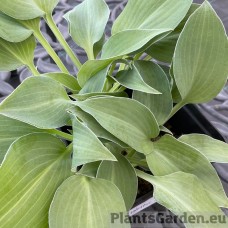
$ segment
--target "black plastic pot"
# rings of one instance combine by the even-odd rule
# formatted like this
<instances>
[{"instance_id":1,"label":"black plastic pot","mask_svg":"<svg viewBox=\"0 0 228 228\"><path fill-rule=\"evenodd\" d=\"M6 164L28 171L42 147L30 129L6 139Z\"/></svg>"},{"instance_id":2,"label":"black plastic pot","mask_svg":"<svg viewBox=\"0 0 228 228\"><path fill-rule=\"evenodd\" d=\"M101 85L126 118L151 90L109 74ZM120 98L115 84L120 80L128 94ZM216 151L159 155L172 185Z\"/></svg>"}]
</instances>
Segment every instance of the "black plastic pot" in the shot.
<instances>
[{"instance_id":1,"label":"black plastic pot","mask_svg":"<svg viewBox=\"0 0 228 228\"><path fill-rule=\"evenodd\" d=\"M219 140L224 141L225 141L223 137L215 128L204 116L199 110L196 105L187 105L179 111L170 119L168 123L171 127L171 131L178 135L179 136L183 134L198 133L205 134Z\"/></svg>"}]
</instances>

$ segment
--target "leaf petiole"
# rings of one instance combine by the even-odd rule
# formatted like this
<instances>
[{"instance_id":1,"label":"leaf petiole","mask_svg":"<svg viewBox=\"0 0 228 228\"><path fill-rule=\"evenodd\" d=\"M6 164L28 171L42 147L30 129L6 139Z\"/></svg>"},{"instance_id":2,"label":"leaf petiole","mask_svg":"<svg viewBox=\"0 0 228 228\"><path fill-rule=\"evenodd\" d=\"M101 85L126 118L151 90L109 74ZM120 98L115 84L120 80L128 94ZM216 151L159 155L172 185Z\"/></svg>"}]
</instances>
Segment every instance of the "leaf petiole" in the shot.
<instances>
[{"instance_id":1,"label":"leaf petiole","mask_svg":"<svg viewBox=\"0 0 228 228\"><path fill-rule=\"evenodd\" d=\"M56 135L61 137L62 138L63 138L69 141L73 141L73 136L71 134L65 133L59 130L55 129L46 130L48 131L48 133Z\"/></svg>"},{"instance_id":2,"label":"leaf petiole","mask_svg":"<svg viewBox=\"0 0 228 228\"><path fill-rule=\"evenodd\" d=\"M176 113L177 112L185 105L187 104L182 100L182 101L176 104L173 108L168 118L169 119L175 115Z\"/></svg>"},{"instance_id":3,"label":"leaf petiole","mask_svg":"<svg viewBox=\"0 0 228 228\"><path fill-rule=\"evenodd\" d=\"M31 64L27 64L27 66L34 76L39 76L40 74L34 64L35 63L29 63Z\"/></svg>"},{"instance_id":4,"label":"leaf petiole","mask_svg":"<svg viewBox=\"0 0 228 228\"><path fill-rule=\"evenodd\" d=\"M69 46L68 44L59 30L55 23L51 14L47 14L45 17L45 19L48 25L58 40L65 50L67 54L68 54L72 61L78 69L80 69L82 65L77 57Z\"/></svg>"},{"instance_id":5,"label":"leaf petiole","mask_svg":"<svg viewBox=\"0 0 228 228\"><path fill-rule=\"evenodd\" d=\"M69 72L65 66L62 62L58 55L56 53L46 39L40 31L39 29L38 31L34 31L34 35L41 44L51 57L57 65L62 72L68 74L69 74Z\"/></svg>"}]
</instances>

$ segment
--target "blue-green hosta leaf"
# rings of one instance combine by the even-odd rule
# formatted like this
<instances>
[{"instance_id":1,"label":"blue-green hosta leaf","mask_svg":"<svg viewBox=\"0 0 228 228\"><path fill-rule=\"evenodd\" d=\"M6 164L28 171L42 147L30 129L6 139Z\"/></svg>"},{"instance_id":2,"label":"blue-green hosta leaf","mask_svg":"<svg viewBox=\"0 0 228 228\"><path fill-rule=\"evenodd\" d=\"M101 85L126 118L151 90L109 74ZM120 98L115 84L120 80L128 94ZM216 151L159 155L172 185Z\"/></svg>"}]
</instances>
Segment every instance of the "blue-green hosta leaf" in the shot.
<instances>
[{"instance_id":1,"label":"blue-green hosta leaf","mask_svg":"<svg viewBox=\"0 0 228 228\"><path fill-rule=\"evenodd\" d=\"M38 33L39 31L40 33L40 23L41 19L39 17L37 18L36 18L28 20L17 20L18 22L26 28L32 31L33 31L33 32L36 36Z\"/></svg>"},{"instance_id":2,"label":"blue-green hosta leaf","mask_svg":"<svg viewBox=\"0 0 228 228\"><path fill-rule=\"evenodd\" d=\"M127 93L125 92L94 92L96 93L92 93L78 94L74 94L69 96L79 101L81 101L85 100L89 98L99 97L102 96L107 96L122 97L128 97Z\"/></svg>"},{"instance_id":3,"label":"blue-green hosta leaf","mask_svg":"<svg viewBox=\"0 0 228 228\"><path fill-rule=\"evenodd\" d=\"M171 31L172 30L168 27L169 28L159 29L151 29L153 30L145 29L135 29L123 31L112 36L110 38L104 45L101 57L101 59L112 59L114 60L126 55L128 55L140 50L140 52L144 50L153 43L160 39Z\"/></svg>"},{"instance_id":4,"label":"blue-green hosta leaf","mask_svg":"<svg viewBox=\"0 0 228 228\"><path fill-rule=\"evenodd\" d=\"M65 73L61 73L58 72L54 73L47 73L40 76L45 76L53 79L60 83L65 87L69 89L74 92L79 91L81 88L78 83L77 79L73 76Z\"/></svg>"},{"instance_id":5,"label":"blue-green hosta leaf","mask_svg":"<svg viewBox=\"0 0 228 228\"><path fill-rule=\"evenodd\" d=\"M156 29L163 29L170 28L171 30L175 29L187 13L191 5L192 0L187 0L183 1L175 0L169 1L171 0L129 0L127 5L120 16L118 17L113 26L112 30L112 34L116 34L123 31L127 30L142 29L149 29L147 30Z\"/></svg>"},{"instance_id":6,"label":"blue-green hosta leaf","mask_svg":"<svg viewBox=\"0 0 228 228\"><path fill-rule=\"evenodd\" d=\"M173 71L173 62L170 67L169 74L171 78L171 84L172 92L171 90L172 96L174 103L179 103L182 99L179 91L176 84Z\"/></svg>"},{"instance_id":7,"label":"blue-green hosta leaf","mask_svg":"<svg viewBox=\"0 0 228 228\"><path fill-rule=\"evenodd\" d=\"M109 18L110 11L107 5L104 0L84 0L81 4L77 5L68 15L67 17L69 21L70 33L74 41L81 47L85 50L89 58L93 59L95 55L94 52L94 45L102 39L105 28Z\"/></svg>"},{"instance_id":8,"label":"blue-green hosta leaf","mask_svg":"<svg viewBox=\"0 0 228 228\"><path fill-rule=\"evenodd\" d=\"M93 75L110 64L114 60L137 51L142 51L166 35L177 26L187 13L193 0L179 1L177 0L173 1L165 0L167 1L159 0L130 0L127 6L123 12L118 18L114 24L112 32L113 32L113 36L107 41L103 48L102 56L102 60L98 60L93 62L90 61L83 66L79 72L79 83L82 87L84 85L80 83L84 75Z\"/></svg>"},{"instance_id":9,"label":"blue-green hosta leaf","mask_svg":"<svg viewBox=\"0 0 228 228\"><path fill-rule=\"evenodd\" d=\"M113 61L112 59L109 59L105 60L92 60L88 61L84 64L83 65L80 69L77 76L78 80L80 86L83 87L90 78L101 71L102 70L109 66Z\"/></svg>"},{"instance_id":10,"label":"blue-green hosta leaf","mask_svg":"<svg viewBox=\"0 0 228 228\"><path fill-rule=\"evenodd\" d=\"M154 42L157 41L156 36L160 39L159 35L165 35L176 27L184 17L187 13L191 5L192 0L187 0L181 3L176 0L171 2L167 0L153 0L149 1L143 0L130 0L121 15L117 19L114 24L112 30L112 36L104 46L102 54L102 59L111 58L117 56L122 56L136 51L142 48L147 44L152 45L151 40L155 38Z\"/></svg>"},{"instance_id":11,"label":"blue-green hosta leaf","mask_svg":"<svg viewBox=\"0 0 228 228\"><path fill-rule=\"evenodd\" d=\"M27 79L9 96L0 104L0 114L13 118L40 128L48 129L61 127L67 123L70 118L67 109L71 107L71 101L68 96L64 88L61 84L50 78L41 76L35 76Z\"/></svg>"},{"instance_id":12,"label":"blue-green hosta leaf","mask_svg":"<svg viewBox=\"0 0 228 228\"><path fill-rule=\"evenodd\" d=\"M90 60L85 63L80 69L77 76L78 81L81 87L83 87L89 79L93 76L97 74L101 71L107 67L107 69L108 69L110 65L116 61L118 62L122 62L127 64L127 61L124 59L117 59L120 57L117 57L117 58L101 60Z\"/></svg>"},{"instance_id":13,"label":"blue-green hosta leaf","mask_svg":"<svg viewBox=\"0 0 228 228\"><path fill-rule=\"evenodd\" d=\"M199 151L188 145L177 140L173 137L169 135L166 135L153 144L153 148L151 153L147 155L147 161L150 169L154 175L159 176L167 175L176 172L180 171L193 174L197 176L204 186L205 189L209 194L216 204L220 207L228 207L228 200L226 196L221 183L217 174L215 170L206 157L202 155Z\"/></svg>"},{"instance_id":14,"label":"blue-green hosta leaf","mask_svg":"<svg viewBox=\"0 0 228 228\"><path fill-rule=\"evenodd\" d=\"M25 40L32 35L33 32L22 25L16 20L9 16L0 12L0 37L10 42L20 42Z\"/></svg>"},{"instance_id":15,"label":"blue-green hosta leaf","mask_svg":"<svg viewBox=\"0 0 228 228\"><path fill-rule=\"evenodd\" d=\"M72 117L73 127L73 138L74 136L73 145L73 153L72 170L74 170L79 166L88 163L96 161L107 160L116 161L116 159L110 151L106 148L92 131L86 126L77 119L78 118L74 116Z\"/></svg>"},{"instance_id":16,"label":"blue-green hosta leaf","mask_svg":"<svg viewBox=\"0 0 228 228\"><path fill-rule=\"evenodd\" d=\"M159 128L154 116L150 110L140 103L134 100L126 98L106 97L95 98L86 100L81 102L76 102L75 104L80 107L80 108L94 117L100 125L116 137L136 150L142 153L150 153L152 149L151 144L151 139L157 137L159 133Z\"/></svg>"},{"instance_id":17,"label":"blue-green hosta leaf","mask_svg":"<svg viewBox=\"0 0 228 228\"><path fill-rule=\"evenodd\" d=\"M87 113L83 111L78 107L74 107L74 109L69 110L75 115L81 120L82 120L87 127L99 138L108 140L109 141L113 142L121 146L122 147L128 147L127 145L110 133L99 124L94 117Z\"/></svg>"},{"instance_id":18,"label":"blue-green hosta leaf","mask_svg":"<svg viewBox=\"0 0 228 228\"><path fill-rule=\"evenodd\" d=\"M188 135L184 135L179 138L180 141L185 143L195 148L196 149L206 157L210 162L227 163L228 163L228 144L218 140L214 139L213 138L206 135L198 134L190 134Z\"/></svg>"},{"instance_id":19,"label":"blue-green hosta leaf","mask_svg":"<svg viewBox=\"0 0 228 228\"><path fill-rule=\"evenodd\" d=\"M10 16L17 19L23 20L27 20L32 19L43 16L46 14L51 14L56 5L58 4L59 0L11 0L0 5L0 11L1 11Z\"/></svg>"},{"instance_id":20,"label":"blue-green hosta leaf","mask_svg":"<svg viewBox=\"0 0 228 228\"><path fill-rule=\"evenodd\" d=\"M118 188L113 184L107 180L91 178L80 175L76 175L67 179L59 188L56 193L50 208L49 219L49 224L51 228L61 228L65 227L70 228L92 228L105 228L110 227L114 224L111 224L111 213L115 213L126 212L126 207L125 207L123 198ZM118 223L115 227L122 228L130 228L129 224L122 223Z\"/></svg>"},{"instance_id":21,"label":"blue-green hosta leaf","mask_svg":"<svg viewBox=\"0 0 228 228\"><path fill-rule=\"evenodd\" d=\"M83 65L78 74L78 81L81 87L83 87L88 79L103 69L107 67L114 61L121 58L126 55L130 54L138 50L142 50L142 49L146 44L155 42L159 39L170 30L168 29L164 29L160 30L154 30L150 31L146 30L132 30L128 32L121 32L121 33L111 37L105 45L104 44L102 55L100 60L92 60L88 61ZM120 39L123 42L119 42Z\"/></svg>"},{"instance_id":22,"label":"blue-green hosta leaf","mask_svg":"<svg viewBox=\"0 0 228 228\"><path fill-rule=\"evenodd\" d=\"M93 50L94 54L94 58L96 58L101 51L103 46L105 42L105 34L103 34L102 39L101 37L100 41L96 42L94 45Z\"/></svg>"},{"instance_id":23,"label":"blue-green hosta leaf","mask_svg":"<svg viewBox=\"0 0 228 228\"><path fill-rule=\"evenodd\" d=\"M160 92L162 93L160 94L155 94L157 95L152 94L144 93L136 91L133 92L133 98L148 107L153 113L155 117L159 124L160 125L164 124L168 117L172 109L173 105L169 82L165 73L158 65L152 62L148 61L136 61L135 64L143 79L146 83Z\"/></svg>"},{"instance_id":24,"label":"blue-green hosta leaf","mask_svg":"<svg viewBox=\"0 0 228 228\"><path fill-rule=\"evenodd\" d=\"M0 56L0 71L10 71L15 70L20 67L24 65L30 66L29 65L33 64L34 52L36 45L35 38L32 36L27 39L21 42L15 43L9 42L1 38L0 39L0 50L1 48Z\"/></svg>"},{"instance_id":25,"label":"blue-green hosta leaf","mask_svg":"<svg viewBox=\"0 0 228 228\"><path fill-rule=\"evenodd\" d=\"M147 54L151 56L155 59L159 61L167 63L171 63L173 57L176 44L177 41L180 34L173 31L168 35L162 39L155 43L151 46L145 51Z\"/></svg>"},{"instance_id":26,"label":"blue-green hosta leaf","mask_svg":"<svg viewBox=\"0 0 228 228\"><path fill-rule=\"evenodd\" d=\"M199 6L200 5L196 4L193 3L190 8L186 16L185 17L181 22L175 29L174 31L173 31L168 35L166 37L155 43L150 47L145 51L154 58L160 61L164 62L171 63L173 57L176 44L181 32L183 29L185 24L190 16Z\"/></svg>"},{"instance_id":27,"label":"blue-green hosta leaf","mask_svg":"<svg viewBox=\"0 0 228 228\"><path fill-rule=\"evenodd\" d=\"M15 141L9 149L1 167L0 168L0 205L0 227L48 227L48 211L55 192L62 182L71 175L70 170L70 151L66 150L65 145L57 138L48 134L36 133L22 137Z\"/></svg>"},{"instance_id":28,"label":"blue-green hosta leaf","mask_svg":"<svg viewBox=\"0 0 228 228\"><path fill-rule=\"evenodd\" d=\"M143 0L130 0L121 15L118 17L113 26L112 31L113 36L106 43L103 48L102 57L103 59L112 57L116 56L129 54L139 50L143 51L157 41L164 37L176 27L184 17L189 9L192 2L192 0L181 1L175 0L176 1L162 0L149 0L151 1Z\"/></svg>"},{"instance_id":29,"label":"blue-green hosta leaf","mask_svg":"<svg viewBox=\"0 0 228 228\"><path fill-rule=\"evenodd\" d=\"M98 73L102 70L109 66L113 61L120 59L124 56L132 53L143 48L146 44L150 43L151 44L161 38L165 34L170 30L164 29L160 30L158 29L153 31L145 30L133 30L126 32L121 32L121 33L111 37L105 45L104 44L102 55L100 60L92 60L88 61L83 65L78 74L78 82L82 88L90 78Z\"/></svg>"},{"instance_id":30,"label":"blue-green hosta leaf","mask_svg":"<svg viewBox=\"0 0 228 228\"><path fill-rule=\"evenodd\" d=\"M200 103L209 101L217 95L223 87L227 79L228 71L228 63L223 60L228 58L228 45L226 33L221 21L216 14L209 3L206 0L190 17L183 30L177 43L174 56L173 65L175 81L182 98L181 104L188 103Z\"/></svg>"},{"instance_id":31,"label":"blue-green hosta leaf","mask_svg":"<svg viewBox=\"0 0 228 228\"><path fill-rule=\"evenodd\" d=\"M115 80L125 87L126 87L133 90L139 91L150 94L161 94L159 90L154 89L153 85L149 85L144 79L143 75L142 74L146 73L150 74L152 72L146 72L146 68L145 71L143 71L139 68L138 67L137 61L136 61L132 67L127 70L119 71L116 75L114 79Z\"/></svg>"},{"instance_id":32,"label":"blue-green hosta leaf","mask_svg":"<svg viewBox=\"0 0 228 228\"><path fill-rule=\"evenodd\" d=\"M97 161L95 162L87 163L83 165L83 167L76 173L79 174L90 177L95 178L97 176L97 172L99 167L101 163L101 161Z\"/></svg>"},{"instance_id":33,"label":"blue-green hosta leaf","mask_svg":"<svg viewBox=\"0 0 228 228\"><path fill-rule=\"evenodd\" d=\"M97 175L97 178L105 179L110 181L118 187L121 192L125 202L127 210L130 210L134 203L136 198L138 187L138 182L136 174L134 169L128 160L122 155L121 154L122 148L114 145L109 144L108 148L109 148L112 153L114 154L117 159L117 162L107 161L103 161L99 167Z\"/></svg>"},{"instance_id":34,"label":"blue-green hosta leaf","mask_svg":"<svg viewBox=\"0 0 228 228\"><path fill-rule=\"evenodd\" d=\"M109 66L100 71L94 75L92 77L88 78L88 80L84 86L83 86L82 90L80 90L79 94L97 93L102 92L103 92L103 90L105 83L109 68Z\"/></svg>"},{"instance_id":35,"label":"blue-green hosta leaf","mask_svg":"<svg viewBox=\"0 0 228 228\"><path fill-rule=\"evenodd\" d=\"M163 176L152 176L141 171L137 170L138 176L149 182L154 185L154 196L156 201L167 208L175 214L179 216L185 216L187 215L189 219L192 214L196 219L198 215L203 217L205 221L211 221L211 216L221 216L221 221L226 221L223 223L219 223L219 219L213 223L214 222L207 223L203 223L202 220L194 220L193 224L192 222L185 223L186 228L226 228L228 222L226 217L213 201L204 188L196 176L188 173L178 172L169 175Z\"/></svg>"},{"instance_id":36,"label":"blue-green hosta leaf","mask_svg":"<svg viewBox=\"0 0 228 228\"><path fill-rule=\"evenodd\" d=\"M42 130L22 122L0 115L0 165L10 145L18 138L25 135L35 132L41 132Z\"/></svg>"}]
</instances>

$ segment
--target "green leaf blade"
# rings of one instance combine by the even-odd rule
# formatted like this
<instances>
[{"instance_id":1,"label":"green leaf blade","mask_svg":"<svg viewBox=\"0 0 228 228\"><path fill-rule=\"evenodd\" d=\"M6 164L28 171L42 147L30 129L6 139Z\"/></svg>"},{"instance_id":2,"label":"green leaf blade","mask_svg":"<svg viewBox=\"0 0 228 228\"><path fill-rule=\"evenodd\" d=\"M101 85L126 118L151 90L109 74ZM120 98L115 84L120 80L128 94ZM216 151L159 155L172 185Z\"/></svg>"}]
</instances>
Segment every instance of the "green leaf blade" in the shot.
<instances>
[{"instance_id":1,"label":"green leaf blade","mask_svg":"<svg viewBox=\"0 0 228 228\"><path fill-rule=\"evenodd\" d=\"M149 0L151 1L143 0L129 0L127 5L121 15L117 19L114 24L112 30L112 35L122 31L130 29L160 29L169 28L174 29L180 22L184 17L191 6L192 0L180 1L176 0L172 1L166 0Z\"/></svg>"},{"instance_id":2,"label":"green leaf blade","mask_svg":"<svg viewBox=\"0 0 228 228\"><path fill-rule=\"evenodd\" d=\"M3 227L38 227L48 227L48 212L52 199L57 188L65 179L71 175L70 170L70 154L65 152L66 148L64 144L57 138L48 134L35 133L25 136L15 141L8 151L7 155L0 169L0 181L1 185L0 192L1 193L0 198L1 205L0 212L0 226ZM57 171L59 175L55 175Z\"/></svg>"},{"instance_id":3,"label":"green leaf blade","mask_svg":"<svg viewBox=\"0 0 228 228\"><path fill-rule=\"evenodd\" d=\"M0 39L0 46L1 50L0 55L0 71L10 71L15 70L20 67L24 65L30 66L29 65L33 64L34 52L36 45L35 38L32 36L27 39L21 42L15 43L9 42L1 38Z\"/></svg>"},{"instance_id":4,"label":"green leaf blade","mask_svg":"<svg viewBox=\"0 0 228 228\"><path fill-rule=\"evenodd\" d=\"M210 197L197 177L191 174L186 173L182 172L177 172L164 176L153 176L146 174L141 171L137 171L138 176L149 182L154 185L155 189L154 196L159 203L167 208L175 214L179 216L185 216L187 215L189 219L191 215L196 216L203 216L206 221L210 221L211 216L220 216L225 218L225 214L220 210ZM207 223L204 223L200 220L192 223L190 222L185 223L186 228L214 228L218 227L225 228L227 225L227 220L223 223L216 222L216 223L211 222Z\"/></svg>"},{"instance_id":5,"label":"green leaf blade","mask_svg":"<svg viewBox=\"0 0 228 228\"><path fill-rule=\"evenodd\" d=\"M81 88L78 83L77 79L73 76L69 74L61 73L58 72L54 73L48 73L40 75L43 76L51 78L62 84L64 86L74 92L79 91Z\"/></svg>"},{"instance_id":6,"label":"green leaf blade","mask_svg":"<svg viewBox=\"0 0 228 228\"><path fill-rule=\"evenodd\" d=\"M26 123L30 124L39 128L49 129L56 128L60 127L66 124L70 118L67 109L71 107L71 101L68 96L65 90L61 85L61 84L49 78L40 76L39 77L35 76L27 79L8 97L0 104L0 113L8 117L19 120Z\"/></svg>"},{"instance_id":7,"label":"green leaf blade","mask_svg":"<svg viewBox=\"0 0 228 228\"><path fill-rule=\"evenodd\" d=\"M159 133L159 128L157 122L154 117L151 111L137 101L125 98L107 97L101 97L99 98L95 98L81 102L76 102L76 105L86 112L93 116L98 122L101 126L125 143L129 145L138 151L143 153L147 153L151 151L151 138L157 137Z\"/></svg>"},{"instance_id":8,"label":"green leaf blade","mask_svg":"<svg viewBox=\"0 0 228 228\"><path fill-rule=\"evenodd\" d=\"M171 63L173 58L174 53L176 44L181 32L183 29L187 21L190 16L199 6L198 4L193 3L190 8L184 19L181 22L175 29L174 31L173 31L165 37L152 45L152 46L147 49L146 52L148 54L157 60L167 63Z\"/></svg>"},{"instance_id":9,"label":"green leaf blade","mask_svg":"<svg viewBox=\"0 0 228 228\"><path fill-rule=\"evenodd\" d=\"M0 12L1 11L10 16L16 19L23 20L28 20L43 16L46 14L51 14L56 5L58 4L59 0L47 0L49 1L43 0L30 0L22 1L16 0L12 0L7 2L7 4L1 4L0 8Z\"/></svg>"},{"instance_id":10,"label":"green leaf blade","mask_svg":"<svg viewBox=\"0 0 228 228\"><path fill-rule=\"evenodd\" d=\"M133 65L131 69L120 71L117 74L114 79L122 85L130 89L134 90L139 91L150 94L161 94L159 91L153 88L153 85L150 85L145 82L142 75L140 73L135 65Z\"/></svg>"},{"instance_id":11,"label":"green leaf blade","mask_svg":"<svg viewBox=\"0 0 228 228\"><path fill-rule=\"evenodd\" d=\"M207 157L210 162L224 163L228 163L228 144L218 140L212 138L206 135L198 134L188 134L190 135L185 135L181 136L178 140L187 144L195 148L196 149L205 156Z\"/></svg>"},{"instance_id":12,"label":"green leaf blade","mask_svg":"<svg viewBox=\"0 0 228 228\"><path fill-rule=\"evenodd\" d=\"M94 162L88 163L84 165L83 166L77 173L77 174L81 174L81 175L90 177L95 178L97 176L97 172L99 167L101 163L101 161L96 161L98 162Z\"/></svg>"},{"instance_id":13,"label":"green leaf blade","mask_svg":"<svg viewBox=\"0 0 228 228\"><path fill-rule=\"evenodd\" d=\"M95 55L94 52L94 48L95 44L101 40L109 17L110 11L107 5L104 0L95 0L97 1L89 0L85 0L71 11L67 17L69 21L70 25L70 33L74 41L81 47L86 51L90 59L93 59Z\"/></svg>"},{"instance_id":14,"label":"green leaf blade","mask_svg":"<svg viewBox=\"0 0 228 228\"><path fill-rule=\"evenodd\" d=\"M228 200L226 196L219 178L215 170L208 160L197 150L185 144L180 142L173 137L168 135L165 135L158 141L154 143L153 150L151 154L147 155L147 161L150 168L154 175L159 176L168 175L179 171L193 174L193 175L197 176L210 196L219 207L228 207Z\"/></svg>"},{"instance_id":15,"label":"green leaf blade","mask_svg":"<svg viewBox=\"0 0 228 228\"><path fill-rule=\"evenodd\" d=\"M79 101L83 101L90 98L105 96L121 97L128 97L127 93L125 92L96 92L92 93L78 94L76 94L71 95L69 96L76 100Z\"/></svg>"},{"instance_id":16,"label":"green leaf blade","mask_svg":"<svg viewBox=\"0 0 228 228\"><path fill-rule=\"evenodd\" d=\"M83 87L82 90L80 90L79 94L84 95L82 94L97 93L102 92L105 84L106 78L108 74L109 66L106 67L91 77L90 77L86 83Z\"/></svg>"},{"instance_id":17,"label":"green leaf blade","mask_svg":"<svg viewBox=\"0 0 228 228\"><path fill-rule=\"evenodd\" d=\"M168 27L169 28L160 29L146 30L141 29L129 30L123 31L112 36L111 37L104 45L101 57L103 59L108 59L122 57L122 56L131 54L137 51L142 51L147 48L146 45L150 45L155 42L161 38L161 36L164 36L172 30Z\"/></svg>"},{"instance_id":18,"label":"green leaf blade","mask_svg":"<svg viewBox=\"0 0 228 228\"><path fill-rule=\"evenodd\" d=\"M73 117L72 122L73 120L73 127L74 131L73 136L74 137L73 144L73 153L72 170L76 169L76 167L84 164L93 162L97 161L106 160L116 161L116 159L110 151L103 145L92 131L86 126L77 119L77 117Z\"/></svg>"},{"instance_id":19,"label":"green leaf blade","mask_svg":"<svg viewBox=\"0 0 228 228\"><path fill-rule=\"evenodd\" d=\"M133 98L143 104L150 109L153 113L159 125L161 125L165 123L172 109L173 105L169 82L166 75L162 69L156 64L152 62L144 61L136 61L135 64L143 79L146 83L157 90L161 92L161 94L155 94L157 95L152 94L144 93L138 91L134 91L133 94Z\"/></svg>"},{"instance_id":20,"label":"green leaf blade","mask_svg":"<svg viewBox=\"0 0 228 228\"><path fill-rule=\"evenodd\" d=\"M77 175L69 178L63 183L57 191L52 203L50 210L49 220L49 224L51 228L61 228L65 227L70 228L80 227L89 228L106 228L110 226L110 219L111 213L115 213L126 212L126 208L121 194L117 187L109 181L98 179L91 178L79 175ZM130 228L129 224L118 223L117 226L121 228ZM80 216L83 214L88 214L91 216Z\"/></svg>"},{"instance_id":21,"label":"green leaf blade","mask_svg":"<svg viewBox=\"0 0 228 228\"><path fill-rule=\"evenodd\" d=\"M207 102L216 96L224 86L227 79L228 66L223 60L228 58L228 45L226 33L221 21L216 14L209 3L206 0L201 7L195 11L189 19L184 28L177 43L176 49L175 51L173 65L175 81L179 91L183 100L182 103L196 103Z\"/></svg>"},{"instance_id":22,"label":"green leaf blade","mask_svg":"<svg viewBox=\"0 0 228 228\"><path fill-rule=\"evenodd\" d=\"M113 135L105 129L98 123L94 117L80 109L79 107L73 107L75 108L70 110L70 111L81 120L82 120L85 125L99 138L107 140L115 143L120 146L125 148L128 147L127 145Z\"/></svg>"},{"instance_id":23,"label":"green leaf blade","mask_svg":"<svg viewBox=\"0 0 228 228\"><path fill-rule=\"evenodd\" d=\"M43 130L36 128L30 125L24 123L7 117L2 115L0 115L0 127L1 125L0 132L0 165L8 149L13 142L20 137L34 132L42 132Z\"/></svg>"},{"instance_id":24,"label":"green leaf blade","mask_svg":"<svg viewBox=\"0 0 228 228\"><path fill-rule=\"evenodd\" d=\"M97 178L105 179L110 181L118 187L122 194L126 205L127 210L130 210L134 203L136 198L138 186L138 182L136 174L134 169L128 160L122 155L121 154L122 148L116 146L110 145L109 147L111 151L115 156L117 158L117 162L105 161L102 162L99 167L97 175Z\"/></svg>"},{"instance_id":25,"label":"green leaf blade","mask_svg":"<svg viewBox=\"0 0 228 228\"><path fill-rule=\"evenodd\" d=\"M110 59L106 59L108 60L90 60L88 61L84 64L83 65L79 71L78 76L78 81L80 86L83 87L90 78L101 71L102 70L109 66L112 62L114 60Z\"/></svg>"},{"instance_id":26,"label":"green leaf blade","mask_svg":"<svg viewBox=\"0 0 228 228\"><path fill-rule=\"evenodd\" d=\"M14 19L0 12L0 37L10 42L20 42L25 40L32 35L33 32L23 26Z\"/></svg>"}]
</instances>

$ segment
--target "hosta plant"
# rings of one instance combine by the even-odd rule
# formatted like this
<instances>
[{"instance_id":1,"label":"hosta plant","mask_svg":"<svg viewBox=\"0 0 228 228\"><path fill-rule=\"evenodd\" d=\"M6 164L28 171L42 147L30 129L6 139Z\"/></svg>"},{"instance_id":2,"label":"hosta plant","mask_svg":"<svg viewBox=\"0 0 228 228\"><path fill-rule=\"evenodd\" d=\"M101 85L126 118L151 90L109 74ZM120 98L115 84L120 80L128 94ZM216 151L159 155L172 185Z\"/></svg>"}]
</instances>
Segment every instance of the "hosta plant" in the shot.
<instances>
[{"instance_id":1,"label":"hosta plant","mask_svg":"<svg viewBox=\"0 0 228 228\"><path fill-rule=\"evenodd\" d=\"M203 215L207 218L213 215L223 215L221 208L228 208L228 200L218 176L211 163L215 162L224 163L228 162L228 145L205 135L195 134L175 136L165 127L167 122L180 108L189 103L195 104L209 101L217 95L226 83L228 74L228 45L227 36L222 23L207 0L201 5L193 4L191 0L129 0L124 10L113 24L111 37L105 39L105 29L110 13L105 0L85 0L64 16L68 23L70 35L77 45L84 49L88 57L88 61L82 65L59 31L52 18L52 12L59 0L11 0L0 2L0 71L10 71L25 65L31 70L31 76L27 79L7 98L0 105L0 228L19 227L86 228L130 227L129 223L111 224L111 213L127 213L132 207L136 199L139 177L151 183L154 187L154 196L157 202L161 204L177 215ZM67 68L43 36L39 27L40 19L44 19L79 71L77 75L70 75ZM59 68L60 72L40 74L33 62L36 40L42 44ZM185 227L227 227L227 224L194 224L186 223Z\"/></svg>"}]
</instances>

